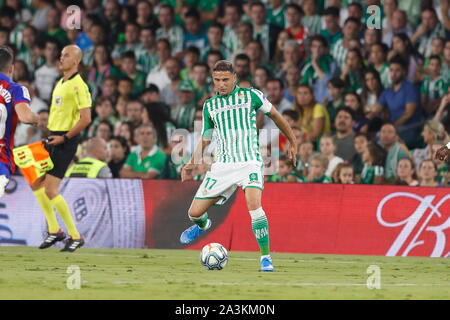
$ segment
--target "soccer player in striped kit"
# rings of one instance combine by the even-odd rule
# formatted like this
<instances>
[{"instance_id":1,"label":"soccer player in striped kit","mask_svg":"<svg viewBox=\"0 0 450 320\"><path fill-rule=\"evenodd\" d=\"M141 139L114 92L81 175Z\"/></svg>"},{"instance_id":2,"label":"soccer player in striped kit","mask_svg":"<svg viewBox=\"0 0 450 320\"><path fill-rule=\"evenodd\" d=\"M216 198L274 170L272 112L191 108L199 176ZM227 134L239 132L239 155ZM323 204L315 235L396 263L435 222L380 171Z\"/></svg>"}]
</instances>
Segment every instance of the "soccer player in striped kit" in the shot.
<instances>
[{"instance_id":1,"label":"soccer player in striped kit","mask_svg":"<svg viewBox=\"0 0 450 320\"><path fill-rule=\"evenodd\" d=\"M0 46L0 197L4 194L6 186L11 176L16 170L13 158L12 150L14 146L14 136L18 121L29 124L37 125L39 120L38 116L31 111L29 104L31 99L28 90L23 86L16 83L11 80L14 70L14 59L12 50L5 46Z\"/></svg>"},{"instance_id":2,"label":"soccer player in striped kit","mask_svg":"<svg viewBox=\"0 0 450 320\"><path fill-rule=\"evenodd\" d=\"M259 90L241 88L236 85L236 75L232 63L222 60L216 63L212 72L216 95L204 103L203 110L203 119L202 138L189 162L181 170L182 181L191 180L193 169L199 164L198 160L203 151L209 145L214 134L218 144L218 156L199 188L188 211L189 219L195 224L182 233L180 237L180 242L188 245L211 226L211 221L208 217L207 210L213 205L220 205L226 202L239 186L244 190L248 209L250 213L252 224L252 229L261 251L261 271L270 271L274 270L269 248L269 231L267 217L261 205L264 177L263 171L264 165L260 152L256 122L256 116L258 109L270 117L287 138L290 144L288 157L295 163L297 150L295 137L289 125L279 113Z\"/></svg>"}]
</instances>

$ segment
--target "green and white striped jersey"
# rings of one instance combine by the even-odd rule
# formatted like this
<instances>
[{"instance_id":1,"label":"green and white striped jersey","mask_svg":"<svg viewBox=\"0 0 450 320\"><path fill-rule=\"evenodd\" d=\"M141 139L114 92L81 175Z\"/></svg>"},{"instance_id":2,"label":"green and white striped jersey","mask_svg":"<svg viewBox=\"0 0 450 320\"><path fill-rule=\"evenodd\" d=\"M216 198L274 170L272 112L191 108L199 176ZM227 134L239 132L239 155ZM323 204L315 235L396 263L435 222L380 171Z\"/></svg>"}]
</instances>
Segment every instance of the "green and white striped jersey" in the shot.
<instances>
[{"instance_id":1,"label":"green and white striped jersey","mask_svg":"<svg viewBox=\"0 0 450 320\"><path fill-rule=\"evenodd\" d=\"M202 136L206 139L212 139L213 134L218 144L217 162L227 163L246 162L263 162L260 152L258 134L256 124L256 115L258 110L270 115L272 105L263 94L261 91L253 88L248 89L236 86L234 90L229 94L225 96L217 95L205 101L203 108L203 121Z\"/></svg>"},{"instance_id":2,"label":"green and white striped jersey","mask_svg":"<svg viewBox=\"0 0 450 320\"><path fill-rule=\"evenodd\" d=\"M331 50L331 53L337 63L338 66L340 70L343 70L345 63L346 56L349 50L345 48L343 43L343 39L339 39L333 46Z\"/></svg>"},{"instance_id":3,"label":"green and white striped jersey","mask_svg":"<svg viewBox=\"0 0 450 320\"><path fill-rule=\"evenodd\" d=\"M422 94L426 95L429 99L437 99L441 98L447 93L449 84L445 79L441 76L433 80L430 76L426 76L422 81L420 90Z\"/></svg>"}]
</instances>

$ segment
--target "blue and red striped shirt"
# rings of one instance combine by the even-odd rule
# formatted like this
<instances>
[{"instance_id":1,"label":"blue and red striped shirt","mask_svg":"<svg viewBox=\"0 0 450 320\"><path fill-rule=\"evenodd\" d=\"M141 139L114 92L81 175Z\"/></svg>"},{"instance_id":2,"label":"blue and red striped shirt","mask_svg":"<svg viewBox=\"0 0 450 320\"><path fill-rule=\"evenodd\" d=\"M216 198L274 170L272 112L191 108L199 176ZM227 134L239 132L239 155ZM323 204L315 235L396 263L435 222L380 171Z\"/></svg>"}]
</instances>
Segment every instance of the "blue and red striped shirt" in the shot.
<instances>
[{"instance_id":1,"label":"blue and red striped shirt","mask_svg":"<svg viewBox=\"0 0 450 320\"><path fill-rule=\"evenodd\" d=\"M13 174L15 170L15 166L13 158L12 150L14 146L14 136L18 121L18 116L15 110L15 106L20 102L29 103L31 99L27 88L14 82L4 74L0 73L0 162L6 165Z\"/></svg>"}]
</instances>

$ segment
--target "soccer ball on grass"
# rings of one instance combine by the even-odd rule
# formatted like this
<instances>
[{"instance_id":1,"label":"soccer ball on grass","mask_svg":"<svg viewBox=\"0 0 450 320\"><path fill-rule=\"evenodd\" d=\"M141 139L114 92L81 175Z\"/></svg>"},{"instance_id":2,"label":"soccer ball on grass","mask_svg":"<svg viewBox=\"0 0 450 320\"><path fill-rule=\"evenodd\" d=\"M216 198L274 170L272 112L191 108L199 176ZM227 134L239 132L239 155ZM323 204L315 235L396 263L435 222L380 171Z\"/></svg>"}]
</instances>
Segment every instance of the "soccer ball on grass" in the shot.
<instances>
[{"instance_id":1,"label":"soccer ball on grass","mask_svg":"<svg viewBox=\"0 0 450 320\"><path fill-rule=\"evenodd\" d=\"M200 261L203 266L209 270L219 270L223 269L226 265L228 260L228 253L225 247L218 243L209 243L202 248L200 255Z\"/></svg>"}]
</instances>

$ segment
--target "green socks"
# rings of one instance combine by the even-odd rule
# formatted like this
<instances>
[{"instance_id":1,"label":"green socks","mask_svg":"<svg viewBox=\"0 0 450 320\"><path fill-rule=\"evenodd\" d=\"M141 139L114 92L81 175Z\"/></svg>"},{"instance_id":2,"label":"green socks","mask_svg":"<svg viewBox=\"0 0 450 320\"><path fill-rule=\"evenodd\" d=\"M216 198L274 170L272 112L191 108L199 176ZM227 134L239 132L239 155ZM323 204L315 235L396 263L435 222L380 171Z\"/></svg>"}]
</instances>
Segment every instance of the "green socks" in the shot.
<instances>
[{"instance_id":1,"label":"green socks","mask_svg":"<svg viewBox=\"0 0 450 320\"><path fill-rule=\"evenodd\" d=\"M250 212L252 224L252 230L255 236L261 251L261 255L270 255L269 244L269 236L268 221L264 211L261 207L257 209Z\"/></svg>"},{"instance_id":2,"label":"green socks","mask_svg":"<svg viewBox=\"0 0 450 320\"><path fill-rule=\"evenodd\" d=\"M203 215L197 218L198 217L193 217L189 216L189 219L197 225L202 229L206 227L208 218L208 215L206 211Z\"/></svg>"}]
</instances>

